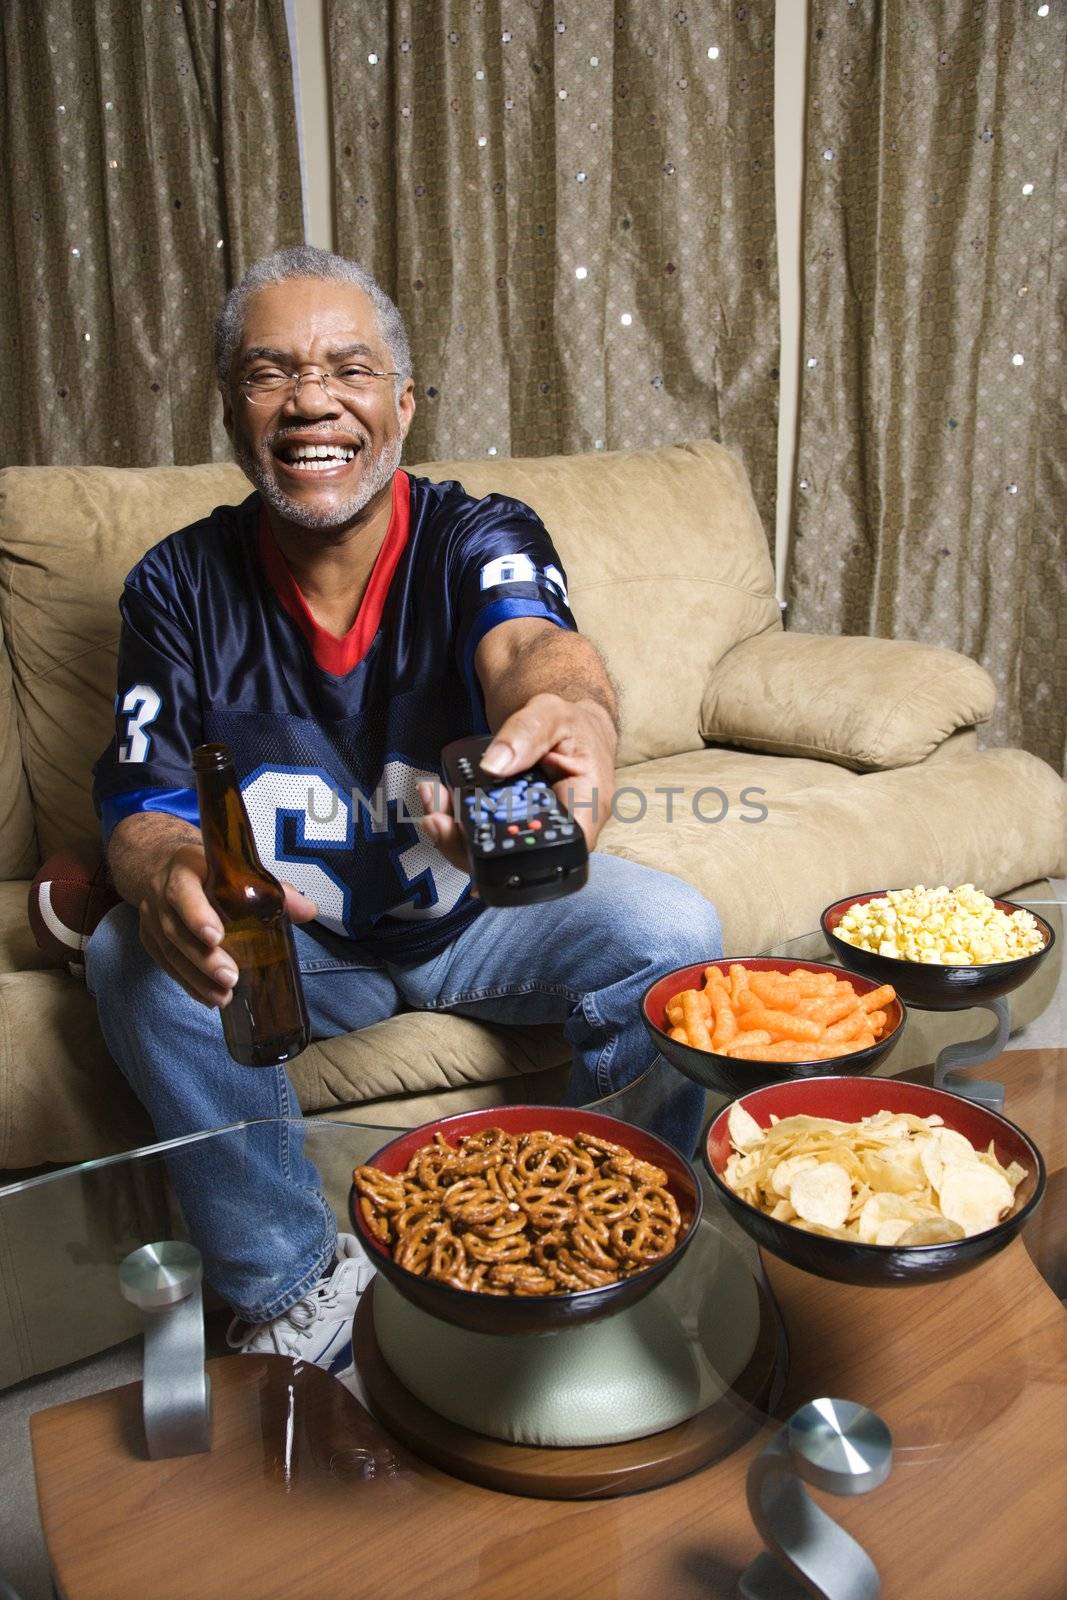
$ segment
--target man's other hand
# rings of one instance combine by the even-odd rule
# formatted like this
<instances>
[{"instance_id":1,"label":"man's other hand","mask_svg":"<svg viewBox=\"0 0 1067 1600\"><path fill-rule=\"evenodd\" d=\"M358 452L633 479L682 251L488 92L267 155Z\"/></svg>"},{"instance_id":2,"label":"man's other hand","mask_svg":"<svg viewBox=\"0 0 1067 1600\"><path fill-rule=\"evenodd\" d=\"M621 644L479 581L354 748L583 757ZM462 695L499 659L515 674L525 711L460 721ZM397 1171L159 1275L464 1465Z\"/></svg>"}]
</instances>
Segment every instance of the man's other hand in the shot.
<instances>
[{"instance_id":1,"label":"man's other hand","mask_svg":"<svg viewBox=\"0 0 1067 1600\"><path fill-rule=\"evenodd\" d=\"M207 873L206 854L199 843L189 842L178 846L150 878L139 904L140 938L151 956L191 997L210 1007L223 1007L230 1001L238 973L232 957L221 948L224 925L203 891ZM294 925L308 922L318 913L315 903L291 885L283 882L286 911Z\"/></svg>"}]
</instances>

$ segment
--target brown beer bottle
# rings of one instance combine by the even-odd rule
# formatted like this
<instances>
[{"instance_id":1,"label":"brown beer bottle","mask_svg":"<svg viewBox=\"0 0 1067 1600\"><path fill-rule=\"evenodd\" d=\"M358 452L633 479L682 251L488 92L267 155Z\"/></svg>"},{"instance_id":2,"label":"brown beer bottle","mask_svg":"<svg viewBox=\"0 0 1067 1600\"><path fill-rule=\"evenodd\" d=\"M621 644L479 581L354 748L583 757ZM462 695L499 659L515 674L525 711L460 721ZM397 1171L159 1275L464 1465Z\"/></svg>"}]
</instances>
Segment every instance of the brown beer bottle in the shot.
<instances>
[{"instance_id":1,"label":"brown beer bottle","mask_svg":"<svg viewBox=\"0 0 1067 1600\"><path fill-rule=\"evenodd\" d=\"M223 1030L230 1055L246 1066L275 1066L297 1056L310 1042L310 1029L289 919L285 911L283 887L262 867L228 746L214 743L197 747L192 754L199 799L200 824L208 871L204 891L224 924L222 946L238 968L238 979L229 1002L221 1011Z\"/></svg>"}]
</instances>

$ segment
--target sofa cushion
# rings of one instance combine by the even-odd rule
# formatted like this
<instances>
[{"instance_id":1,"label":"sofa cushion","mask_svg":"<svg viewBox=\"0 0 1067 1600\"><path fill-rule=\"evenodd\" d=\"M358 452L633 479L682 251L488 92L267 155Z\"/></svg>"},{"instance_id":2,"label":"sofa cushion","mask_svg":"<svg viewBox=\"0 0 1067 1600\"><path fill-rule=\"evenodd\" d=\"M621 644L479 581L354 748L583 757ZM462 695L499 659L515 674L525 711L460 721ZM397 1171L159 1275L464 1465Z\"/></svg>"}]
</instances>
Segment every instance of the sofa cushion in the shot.
<instances>
[{"instance_id":1,"label":"sofa cushion","mask_svg":"<svg viewBox=\"0 0 1067 1600\"><path fill-rule=\"evenodd\" d=\"M28 921L27 904L31 883L24 878L0 882L0 972L47 969L55 965L41 951Z\"/></svg>"},{"instance_id":2,"label":"sofa cushion","mask_svg":"<svg viewBox=\"0 0 1067 1600\"><path fill-rule=\"evenodd\" d=\"M623 763L700 748L699 707L709 671L732 646L751 635L781 627L767 542L740 462L719 444L705 441L658 449L522 460L433 462L416 469L437 481L455 476L475 496L496 490L525 501L538 512L555 541L567 573L570 599L578 625L601 649L622 693L623 731L618 760Z\"/></svg>"},{"instance_id":3,"label":"sofa cushion","mask_svg":"<svg viewBox=\"0 0 1067 1600\"><path fill-rule=\"evenodd\" d=\"M38 858L31 798L24 767L10 659L0 629L0 881L21 878L33 874Z\"/></svg>"},{"instance_id":4,"label":"sofa cushion","mask_svg":"<svg viewBox=\"0 0 1067 1600\"><path fill-rule=\"evenodd\" d=\"M768 549L741 464L719 445L706 442L664 449L541 459L435 463L412 470L439 480L455 476L475 496L496 490L531 503L546 523L563 557L579 626L599 642L624 693L623 761L699 747L699 703L710 669L726 650L753 632L780 625ZM39 836L40 859L97 832L90 799L90 769L112 732L119 595L127 573L151 544L223 504L245 499L249 485L235 465L146 469L29 467L0 471L0 617L7 632L23 734L23 753ZM26 849L25 817L12 832L12 851ZM32 862L13 855L7 875L32 873Z\"/></svg>"},{"instance_id":5,"label":"sofa cushion","mask_svg":"<svg viewBox=\"0 0 1067 1600\"><path fill-rule=\"evenodd\" d=\"M601 835L600 846L645 865L670 872L698 887L719 909L726 954L751 954L818 926L820 910L845 894L918 883L976 883L990 894L1067 869L1067 788L1047 764L1022 750L988 750L887 772L856 774L829 762L718 749L643 764L620 774L620 783L643 788L645 814L632 822L611 819ZM615 809L635 814L641 809L637 796L624 796ZM670 784L683 790L668 797L663 791Z\"/></svg>"},{"instance_id":6,"label":"sofa cushion","mask_svg":"<svg viewBox=\"0 0 1067 1600\"><path fill-rule=\"evenodd\" d=\"M0 611L13 667L23 736L23 757L33 802L41 858L98 833L91 802L91 768L112 732L119 620L117 606L125 576L147 548L173 530L206 514L216 505L245 498L249 485L236 465L139 469L87 467L13 467L0 473Z\"/></svg>"},{"instance_id":7,"label":"sofa cushion","mask_svg":"<svg viewBox=\"0 0 1067 1600\"><path fill-rule=\"evenodd\" d=\"M83 1160L153 1141L150 1121L108 1054L98 1026L94 1002L83 982L60 970L0 973L0 1170ZM360 1031L315 1043L287 1067L304 1112L326 1112L410 1094L433 1095L471 1086L500 1085L499 1098L507 1098L508 1086L559 1067L571 1056L560 1028L546 1026L498 1027L463 1017L432 1013L406 1013Z\"/></svg>"},{"instance_id":8,"label":"sofa cushion","mask_svg":"<svg viewBox=\"0 0 1067 1600\"><path fill-rule=\"evenodd\" d=\"M995 706L996 689L988 672L963 654L913 641L772 632L742 642L719 661L710 674L701 709L701 730L705 739L783 755L817 756L859 771L887 769L920 762L955 731L988 720Z\"/></svg>"}]
</instances>

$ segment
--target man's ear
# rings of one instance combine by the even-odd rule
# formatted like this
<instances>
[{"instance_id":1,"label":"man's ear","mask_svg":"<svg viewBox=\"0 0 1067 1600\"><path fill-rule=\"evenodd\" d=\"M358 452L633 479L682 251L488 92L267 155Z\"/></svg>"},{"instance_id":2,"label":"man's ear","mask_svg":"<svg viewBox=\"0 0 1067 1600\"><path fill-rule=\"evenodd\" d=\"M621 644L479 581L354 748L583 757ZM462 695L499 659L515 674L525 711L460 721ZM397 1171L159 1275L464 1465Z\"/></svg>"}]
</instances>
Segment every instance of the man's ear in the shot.
<instances>
[{"instance_id":1,"label":"man's ear","mask_svg":"<svg viewBox=\"0 0 1067 1600\"><path fill-rule=\"evenodd\" d=\"M397 411L401 429L402 437L406 437L412 422L416 408L414 382L410 377L405 383L397 400Z\"/></svg>"}]
</instances>

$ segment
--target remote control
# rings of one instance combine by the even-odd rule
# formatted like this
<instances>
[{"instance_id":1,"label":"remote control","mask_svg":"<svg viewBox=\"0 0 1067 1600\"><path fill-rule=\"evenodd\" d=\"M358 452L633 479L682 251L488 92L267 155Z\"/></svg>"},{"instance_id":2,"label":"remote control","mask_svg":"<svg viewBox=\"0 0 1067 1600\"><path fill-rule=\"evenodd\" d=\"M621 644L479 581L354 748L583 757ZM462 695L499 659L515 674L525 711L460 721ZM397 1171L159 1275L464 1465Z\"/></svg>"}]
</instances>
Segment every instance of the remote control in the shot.
<instances>
[{"instance_id":1,"label":"remote control","mask_svg":"<svg viewBox=\"0 0 1067 1600\"><path fill-rule=\"evenodd\" d=\"M454 741L441 751L445 780L452 793L455 815L464 833L472 877L482 900L492 906L532 904L566 895L584 886L588 876L588 853L583 832L557 799L546 771L537 765L506 779L482 771L479 762L492 738L476 736Z\"/></svg>"}]
</instances>

